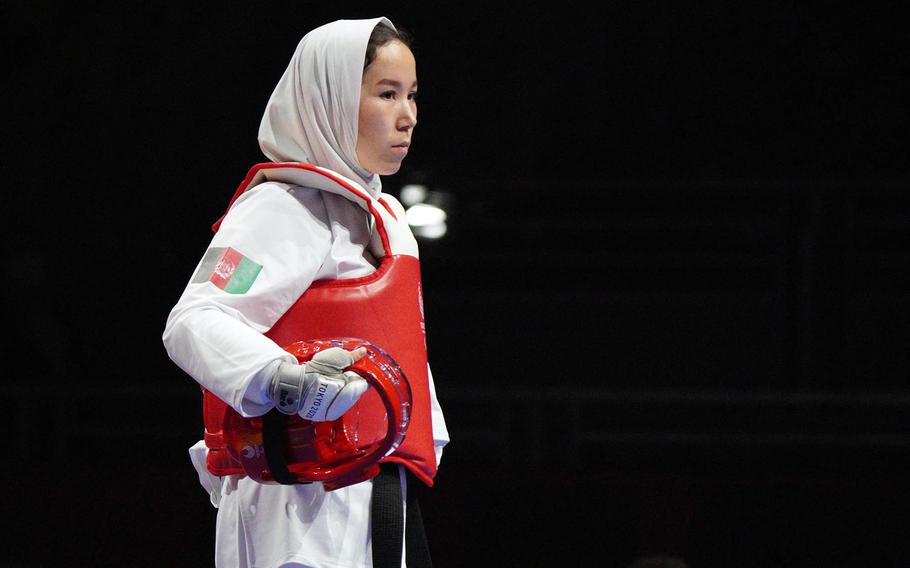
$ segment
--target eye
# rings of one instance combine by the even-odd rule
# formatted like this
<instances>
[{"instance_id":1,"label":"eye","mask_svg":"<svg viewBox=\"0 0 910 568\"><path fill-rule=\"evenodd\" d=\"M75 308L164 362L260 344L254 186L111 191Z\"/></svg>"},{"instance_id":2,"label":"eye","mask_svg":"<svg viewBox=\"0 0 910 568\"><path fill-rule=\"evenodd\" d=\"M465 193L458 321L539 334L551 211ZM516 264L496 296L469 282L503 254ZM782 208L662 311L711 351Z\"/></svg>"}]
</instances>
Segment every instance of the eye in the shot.
<instances>
[{"instance_id":1,"label":"eye","mask_svg":"<svg viewBox=\"0 0 910 568\"><path fill-rule=\"evenodd\" d=\"M408 99L414 101L418 100L417 99L417 93L415 90L414 92L410 92L408 95Z\"/></svg>"},{"instance_id":2,"label":"eye","mask_svg":"<svg viewBox=\"0 0 910 568\"><path fill-rule=\"evenodd\" d=\"M394 98L396 94L394 90L390 90L388 91L382 92L380 95L381 98L386 99L392 99Z\"/></svg>"}]
</instances>

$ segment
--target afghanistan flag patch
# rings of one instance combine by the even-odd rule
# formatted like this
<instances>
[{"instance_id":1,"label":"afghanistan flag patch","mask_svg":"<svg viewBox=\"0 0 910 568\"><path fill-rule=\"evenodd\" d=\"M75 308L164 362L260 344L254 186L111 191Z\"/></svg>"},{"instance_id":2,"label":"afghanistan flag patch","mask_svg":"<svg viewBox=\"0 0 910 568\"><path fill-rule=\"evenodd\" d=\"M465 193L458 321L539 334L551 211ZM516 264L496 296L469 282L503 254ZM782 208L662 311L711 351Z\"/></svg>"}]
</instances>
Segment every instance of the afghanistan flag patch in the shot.
<instances>
[{"instance_id":1,"label":"afghanistan flag patch","mask_svg":"<svg viewBox=\"0 0 910 568\"><path fill-rule=\"evenodd\" d=\"M211 282L217 287L231 294L243 294L249 290L263 267L234 249L229 247L212 247L207 250L191 282L196 283Z\"/></svg>"}]
</instances>

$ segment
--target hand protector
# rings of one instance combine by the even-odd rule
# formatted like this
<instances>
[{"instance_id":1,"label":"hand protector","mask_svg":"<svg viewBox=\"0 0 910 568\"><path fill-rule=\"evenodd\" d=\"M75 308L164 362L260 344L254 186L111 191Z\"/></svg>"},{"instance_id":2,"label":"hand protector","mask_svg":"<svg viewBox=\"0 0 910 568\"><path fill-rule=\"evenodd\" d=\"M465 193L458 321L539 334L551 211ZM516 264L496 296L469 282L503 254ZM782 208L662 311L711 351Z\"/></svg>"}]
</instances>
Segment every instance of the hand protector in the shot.
<instances>
[{"instance_id":1,"label":"hand protector","mask_svg":"<svg viewBox=\"0 0 910 568\"><path fill-rule=\"evenodd\" d=\"M306 364L281 363L271 381L269 393L279 412L290 415L297 413L303 419L313 421L331 421L337 419L353 406L369 386L366 380L353 371L343 371L365 355L366 351L363 347L350 352L336 346L318 352Z\"/></svg>"}]
</instances>

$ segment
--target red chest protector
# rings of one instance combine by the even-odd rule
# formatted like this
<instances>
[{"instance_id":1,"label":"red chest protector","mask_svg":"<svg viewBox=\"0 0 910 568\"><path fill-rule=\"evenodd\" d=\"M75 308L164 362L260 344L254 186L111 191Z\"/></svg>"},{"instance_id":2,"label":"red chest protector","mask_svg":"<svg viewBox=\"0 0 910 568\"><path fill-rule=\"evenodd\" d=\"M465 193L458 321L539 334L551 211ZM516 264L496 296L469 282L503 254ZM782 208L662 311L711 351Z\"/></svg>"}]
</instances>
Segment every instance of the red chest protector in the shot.
<instances>
[{"instance_id":1,"label":"red chest protector","mask_svg":"<svg viewBox=\"0 0 910 568\"><path fill-rule=\"evenodd\" d=\"M281 181L319 189L344 196L368 211L375 220L375 233L371 247L381 263L374 273L360 278L319 281L312 284L265 335L284 348L298 341L342 337L357 337L380 347L398 363L409 384L411 393L411 414L405 438L395 451L380 461L403 464L428 486L432 486L436 470L419 263L416 253L416 244L404 219L396 219L393 211L385 202L372 198L359 186L333 172L306 163L265 163L254 166L236 192L231 204L246 190L265 181ZM241 464L226 450L225 427L240 415L209 391L204 390L203 408L208 469L215 475L244 474ZM385 421L386 410L378 395L371 388L349 412L368 422Z\"/></svg>"}]
</instances>

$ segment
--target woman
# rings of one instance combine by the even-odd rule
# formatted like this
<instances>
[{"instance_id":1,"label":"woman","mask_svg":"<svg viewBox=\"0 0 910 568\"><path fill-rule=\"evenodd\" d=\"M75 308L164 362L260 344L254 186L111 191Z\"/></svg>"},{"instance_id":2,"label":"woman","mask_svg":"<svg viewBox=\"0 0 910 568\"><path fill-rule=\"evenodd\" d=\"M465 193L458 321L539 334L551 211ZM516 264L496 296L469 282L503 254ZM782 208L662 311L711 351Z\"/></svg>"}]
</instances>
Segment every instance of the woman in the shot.
<instances>
[{"instance_id":1,"label":"woman","mask_svg":"<svg viewBox=\"0 0 910 568\"><path fill-rule=\"evenodd\" d=\"M256 166L238 190L194 276L168 318L163 340L170 357L206 390L244 417L261 416L276 407L287 415L298 412L316 420L330 420L346 412L367 388L360 376L342 371L363 353L336 350L317 363L301 365L274 340L276 330L307 316L307 309L297 309L314 291L313 282L367 280L385 270L385 259L399 253L416 257L416 243L407 228L403 207L381 191L380 176L397 172L408 150L416 123L416 65L408 41L387 18L333 21L310 32L301 41L269 101L259 131L260 147L273 164ZM427 365L407 372L416 398L407 437L376 478L328 492L320 483L305 485L262 484L240 474L212 467L213 452L202 441L189 450L201 480L217 509L216 566L370 566L429 565L409 478L430 484L448 436ZM394 512L385 520L389 492L407 527L398 526ZM429 441L408 456L399 451L422 434ZM313 407L314 385L327 394L328 403ZM412 340L407 350L425 355L425 344Z\"/></svg>"}]
</instances>

